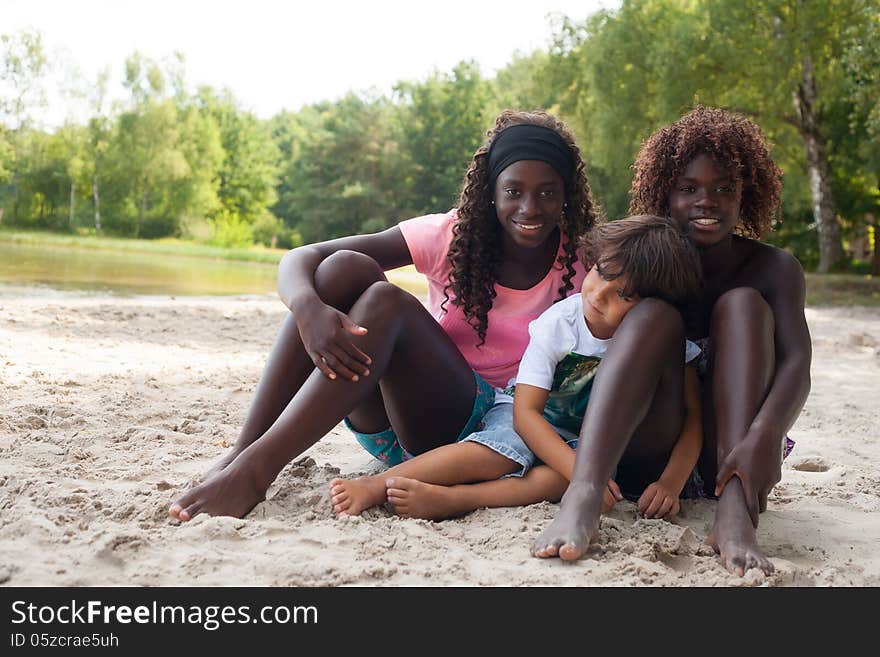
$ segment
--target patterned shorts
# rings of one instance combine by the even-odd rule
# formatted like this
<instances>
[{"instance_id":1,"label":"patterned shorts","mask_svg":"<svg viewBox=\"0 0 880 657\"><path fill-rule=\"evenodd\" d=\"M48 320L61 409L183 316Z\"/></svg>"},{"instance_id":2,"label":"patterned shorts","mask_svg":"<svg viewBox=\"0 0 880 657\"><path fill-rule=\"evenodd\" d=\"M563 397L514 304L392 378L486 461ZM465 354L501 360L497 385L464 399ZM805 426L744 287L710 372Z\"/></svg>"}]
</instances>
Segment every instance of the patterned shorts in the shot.
<instances>
[{"instance_id":1,"label":"patterned shorts","mask_svg":"<svg viewBox=\"0 0 880 657\"><path fill-rule=\"evenodd\" d=\"M348 418L344 418L345 425L355 436L360 445L376 459L389 466L393 466L414 457L402 447L396 434L391 427L377 433L367 434L359 432L353 428ZM456 440L460 440L478 429L483 418L488 411L494 404L495 394L494 388L489 384L475 371L476 391L472 412L469 419Z\"/></svg>"}]
</instances>

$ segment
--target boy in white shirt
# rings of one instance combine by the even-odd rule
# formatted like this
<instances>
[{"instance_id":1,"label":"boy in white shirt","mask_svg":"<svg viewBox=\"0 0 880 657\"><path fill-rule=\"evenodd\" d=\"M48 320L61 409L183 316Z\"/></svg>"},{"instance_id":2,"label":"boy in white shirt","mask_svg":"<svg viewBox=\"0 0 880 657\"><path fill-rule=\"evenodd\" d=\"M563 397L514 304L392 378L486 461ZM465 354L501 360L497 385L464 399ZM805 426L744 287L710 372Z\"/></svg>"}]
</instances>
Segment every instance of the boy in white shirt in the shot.
<instances>
[{"instance_id":1,"label":"boy in white shirt","mask_svg":"<svg viewBox=\"0 0 880 657\"><path fill-rule=\"evenodd\" d=\"M574 467L575 450L597 368L625 314L648 296L678 306L699 293L701 269L697 252L678 226L670 220L644 214L598 225L583 239L582 258L591 267L580 292L553 305L529 325L530 340L515 380L505 390L497 389L495 405L485 416L480 430L457 443L437 448L374 476L340 481L330 489L335 512L350 516L386 500L400 516L439 519L459 515L479 508L524 505L546 500L558 502L567 486ZM679 496L691 477L702 445L701 412L695 368L683 366L697 357L699 348L683 339L684 358L673 359L666 393L683 412L669 413L679 428L674 444L623 455L618 472L626 482L622 488L613 477L606 487L603 512L625 497L638 500L638 510L648 518L673 517L679 510ZM475 465L493 462L491 471ZM619 409L626 414L635 409Z\"/></svg>"}]
</instances>

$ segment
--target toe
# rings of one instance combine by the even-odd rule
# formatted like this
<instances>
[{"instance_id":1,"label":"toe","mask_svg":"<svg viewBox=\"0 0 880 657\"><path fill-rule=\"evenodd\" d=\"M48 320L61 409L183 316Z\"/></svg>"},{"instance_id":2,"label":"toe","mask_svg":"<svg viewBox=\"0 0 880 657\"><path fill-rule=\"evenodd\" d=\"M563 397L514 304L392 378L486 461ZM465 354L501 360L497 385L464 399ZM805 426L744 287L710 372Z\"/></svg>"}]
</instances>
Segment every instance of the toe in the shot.
<instances>
[{"instance_id":1,"label":"toe","mask_svg":"<svg viewBox=\"0 0 880 657\"><path fill-rule=\"evenodd\" d=\"M559 548L559 557L566 561L574 561L580 558L583 553L583 550L573 544L568 544L568 543Z\"/></svg>"},{"instance_id":2,"label":"toe","mask_svg":"<svg viewBox=\"0 0 880 657\"><path fill-rule=\"evenodd\" d=\"M183 521L189 521L194 517L200 512L201 504L195 503L182 510L181 510L179 518Z\"/></svg>"}]
</instances>

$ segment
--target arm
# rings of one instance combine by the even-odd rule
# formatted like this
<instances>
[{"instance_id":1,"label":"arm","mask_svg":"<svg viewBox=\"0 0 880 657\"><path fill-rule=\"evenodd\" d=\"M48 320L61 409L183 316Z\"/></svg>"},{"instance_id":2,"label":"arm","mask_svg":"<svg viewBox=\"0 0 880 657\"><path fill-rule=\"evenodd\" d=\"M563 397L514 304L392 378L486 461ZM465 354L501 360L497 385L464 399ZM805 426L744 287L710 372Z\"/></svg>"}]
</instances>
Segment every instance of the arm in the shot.
<instances>
[{"instance_id":1,"label":"arm","mask_svg":"<svg viewBox=\"0 0 880 657\"><path fill-rule=\"evenodd\" d=\"M412 257L398 226L379 233L341 238L296 248L285 254L278 268L278 293L285 305L295 313L296 323L305 348L316 367L330 378L336 378L337 371L347 378L353 379L357 373L366 374L371 359L351 342L349 334L364 335L368 329L353 324L346 314L325 303L315 289L315 272L326 258L341 251L354 251L373 258L383 271L412 263Z\"/></svg>"},{"instance_id":2,"label":"arm","mask_svg":"<svg viewBox=\"0 0 880 657\"><path fill-rule=\"evenodd\" d=\"M810 390L811 340L804 313L805 285L803 270L795 258L784 251L773 249L769 255L771 261L763 270L762 280L768 283L760 290L772 311L774 323L775 373L768 392L745 437L719 465L716 495L720 495L726 483L733 476L738 476L742 483L753 524L757 526L758 513L766 508L766 501L770 491L781 478L782 440L799 416Z\"/></svg>"},{"instance_id":3,"label":"arm","mask_svg":"<svg viewBox=\"0 0 880 657\"><path fill-rule=\"evenodd\" d=\"M539 387L518 383L515 388L514 401L514 428L532 452L542 461L558 473L570 481L574 468L575 452L567 446L543 415L543 410L549 395L549 391Z\"/></svg>"},{"instance_id":4,"label":"arm","mask_svg":"<svg viewBox=\"0 0 880 657\"><path fill-rule=\"evenodd\" d=\"M514 396L514 428L532 452L542 461L570 482L573 474L575 459L575 451L569 448L543 416L543 410L549 395L549 390L526 384L517 384ZM608 512L623 497L616 483L612 479L607 485L603 497L602 513Z\"/></svg>"},{"instance_id":5,"label":"arm","mask_svg":"<svg viewBox=\"0 0 880 657\"><path fill-rule=\"evenodd\" d=\"M686 365L684 373L684 396L685 416L682 430L660 479L647 487L638 501L637 506L639 511L649 518L677 515L679 508L679 497L684 486L697 462L703 442L702 419L702 410L699 383L695 369Z\"/></svg>"}]
</instances>

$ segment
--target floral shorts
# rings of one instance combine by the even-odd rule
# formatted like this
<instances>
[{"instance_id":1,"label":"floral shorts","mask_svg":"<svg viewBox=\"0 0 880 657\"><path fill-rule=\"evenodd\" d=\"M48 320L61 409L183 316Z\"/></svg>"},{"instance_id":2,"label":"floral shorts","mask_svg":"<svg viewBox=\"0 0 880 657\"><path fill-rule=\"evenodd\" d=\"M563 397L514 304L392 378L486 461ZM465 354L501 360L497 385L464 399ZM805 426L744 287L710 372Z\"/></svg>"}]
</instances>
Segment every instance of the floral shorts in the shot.
<instances>
[{"instance_id":1,"label":"floral shorts","mask_svg":"<svg viewBox=\"0 0 880 657\"><path fill-rule=\"evenodd\" d=\"M391 427L380 432L369 434L361 433L354 429L349 420L345 417L344 422L346 426L355 436L360 445L376 459L389 466L393 466L414 457L402 447L396 434ZM465 426L457 437L457 441L469 435L478 429L485 415L494 404L495 394L494 388L475 372L476 392L472 413Z\"/></svg>"}]
</instances>

